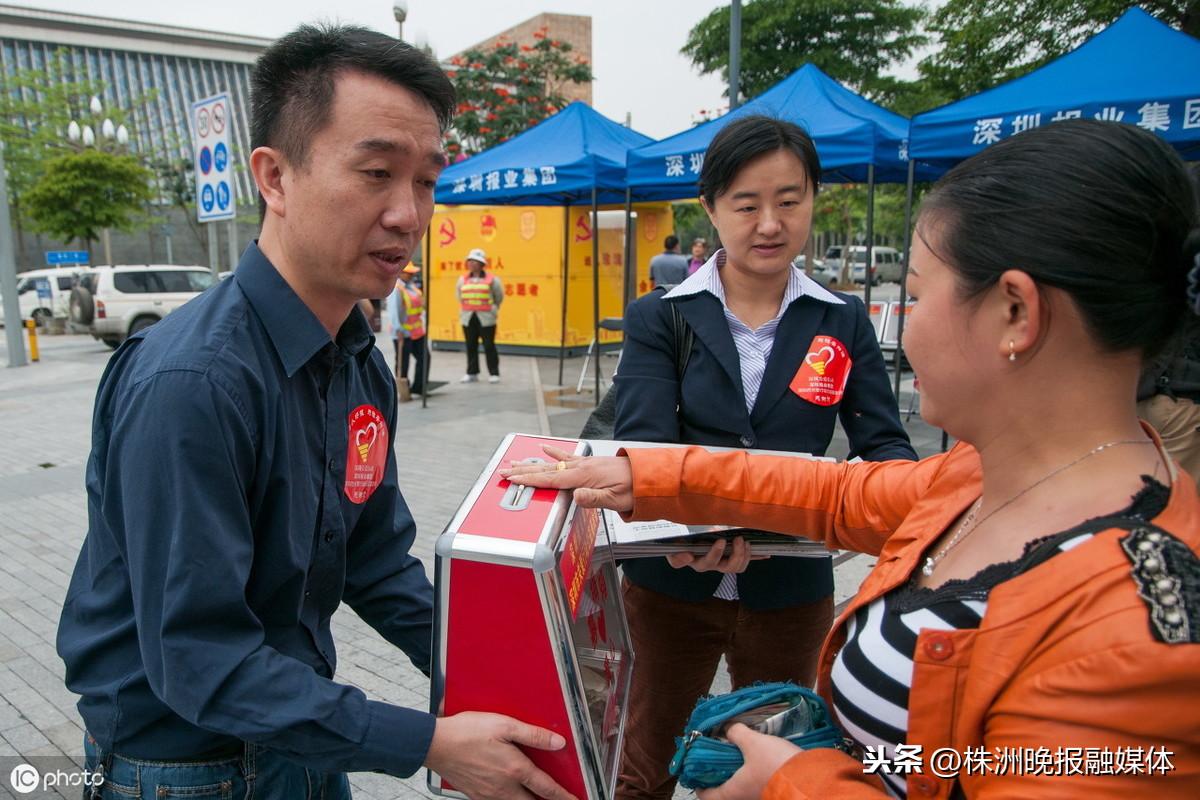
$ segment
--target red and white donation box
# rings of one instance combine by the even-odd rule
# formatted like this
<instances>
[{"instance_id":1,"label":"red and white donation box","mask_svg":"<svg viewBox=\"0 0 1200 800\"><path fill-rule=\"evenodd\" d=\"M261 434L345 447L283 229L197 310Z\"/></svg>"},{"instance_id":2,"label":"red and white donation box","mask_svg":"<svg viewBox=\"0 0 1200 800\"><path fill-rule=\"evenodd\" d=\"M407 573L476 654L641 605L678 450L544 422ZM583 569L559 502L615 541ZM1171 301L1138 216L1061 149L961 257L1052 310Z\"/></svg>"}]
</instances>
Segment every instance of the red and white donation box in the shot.
<instances>
[{"instance_id":1,"label":"red and white donation box","mask_svg":"<svg viewBox=\"0 0 1200 800\"><path fill-rule=\"evenodd\" d=\"M548 444L581 455L591 451L585 442L512 434L505 438L436 545L436 560L432 712L443 717L466 711L497 712L561 734L567 747L555 752L526 750L532 761L580 800L611 800L614 793L633 657L621 599L619 581L602 513L574 506L570 492L518 486L501 478L497 472L511 463L532 460L550 461L541 448ZM437 794L462 796L432 771L428 783Z\"/></svg>"}]
</instances>

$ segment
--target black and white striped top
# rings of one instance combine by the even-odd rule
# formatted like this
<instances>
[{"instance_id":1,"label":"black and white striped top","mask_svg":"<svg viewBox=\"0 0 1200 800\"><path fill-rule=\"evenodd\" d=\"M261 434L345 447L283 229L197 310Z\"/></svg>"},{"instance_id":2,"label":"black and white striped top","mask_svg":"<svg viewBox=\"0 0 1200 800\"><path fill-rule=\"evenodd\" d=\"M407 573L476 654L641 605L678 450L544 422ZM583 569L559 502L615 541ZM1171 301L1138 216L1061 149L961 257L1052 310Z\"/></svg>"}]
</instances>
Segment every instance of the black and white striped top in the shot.
<instances>
[{"instance_id":1,"label":"black and white striped top","mask_svg":"<svg viewBox=\"0 0 1200 800\"><path fill-rule=\"evenodd\" d=\"M847 622L847 641L836 658L830 678L835 712L846 734L861 746L871 746L887 760L893 760L895 745L907 743L908 709L917 639L920 630L965 630L978 628L987 608L989 590L1060 553L1068 551L1094 536L1094 530L1064 532L1030 542L1019 560L989 566L969 579L949 581L935 590L917 586L912 580L861 608ZM1170 490L1158 482L1146 479L1147 486L1135 497L1131 506L1117 515L1149 519L1159 514L1166 505ZM906 798L906 775L880 774L889 792L895 797Z\"/></svg>"}]
</instances>

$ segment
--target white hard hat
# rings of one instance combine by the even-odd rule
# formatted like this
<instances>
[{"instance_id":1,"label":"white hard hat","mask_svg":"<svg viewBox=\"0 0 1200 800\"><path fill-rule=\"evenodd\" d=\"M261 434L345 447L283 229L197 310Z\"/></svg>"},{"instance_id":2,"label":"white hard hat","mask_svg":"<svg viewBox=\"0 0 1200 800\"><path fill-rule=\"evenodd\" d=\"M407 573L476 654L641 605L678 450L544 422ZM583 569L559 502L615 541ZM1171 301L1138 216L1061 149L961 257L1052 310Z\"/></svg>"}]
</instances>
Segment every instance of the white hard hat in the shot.
<instances>
[{"instance_id":1,"label":"white hard hat","mask_svg":"<svg viewBox=\"0 0 1200 800\"><path fill-rule=\"evenodd\" d=\"M475 248L470 251L467 257L467 260L472 261L476 261L482 264L487 264L487 257L483 249Z\"/></svg>"}]
</instances>

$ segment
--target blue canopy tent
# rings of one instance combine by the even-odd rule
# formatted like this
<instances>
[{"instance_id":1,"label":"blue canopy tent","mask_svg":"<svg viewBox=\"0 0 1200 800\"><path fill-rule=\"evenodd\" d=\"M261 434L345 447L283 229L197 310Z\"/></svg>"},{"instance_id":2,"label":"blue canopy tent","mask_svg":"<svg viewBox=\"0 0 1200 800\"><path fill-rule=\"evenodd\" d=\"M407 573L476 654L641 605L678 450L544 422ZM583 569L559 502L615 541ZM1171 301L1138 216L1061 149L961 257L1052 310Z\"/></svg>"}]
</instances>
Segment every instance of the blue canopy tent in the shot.
<instances>
[{"instance_id":1,"label":"blue canopy tent","mask_svg":"<svg viewBox=\"0 0 1200 800\"><path fill-rule=\"evenodd\" d=\"M989 145L1028 128L1068 118L1102 119L1136 124L1156 133L1177 148L1184 157L1200 158L1200 40L1172 28L1135 7L1074 50L1028 74L994 88L913 117L909 133L909 152L914 161L948 166L972 156Z\"/></svg>"},{"instance_id":2,"label":"blue canopy tent","mask_svg":"<svg viewBox=\"0 0 1200 800\"><path fill-rule=\"evenodd\" d=\"M903 181L906 171L907 120L853 93L809 63L762 94L724 116L628 152L628 183L638 195L652 199L679 199L697 196L697 183L705 151L716 134L732 121L754 114L761 114L797 123L812 136L820 156L823 182L866 182L870 168L874 165L877 180Z\"/></svg>"},{"instance_id":3,"label":"blue canopy tent","mask_svg":"<svg viewBox=\"0 0 1200 800\"><path fill-rule=\"evenodd\" d=\"M485 204L556 205L585 201L593 197L601 204L624 202L626 179L626 154L630 149L650 143L652 139L608 119L583 102L577 101L510 140L447 168L440 177L435 192L436 202L444 204Z\"/></svg>"},{"instance_id":4,"label":"blue canopy tent","mask_svg":"<svg viewBox=\"0 0 1200 800\"><path fill-rule=\"evenodd\" d=\"M474 204L557 205L567 206L590 200L592 208L593 252L593 303L595 344L599 347L599 205L626 201L626 153L654 140L608 119L584 103L576 101L520 135L444 170L435 188L436 202L449 205ZM561 384L566 332L568 247L570 236L564 234L562 320L562 341L559 380ZM598 357L596 361L596 403L599 397L600 374ZM564 213L564 228L569 227L568 213Z\"/></svg>"},{"instance_id":5,"label":"blue canopy tent","mask_svg":"<svg viewBox=\"0 0 1200 800\"><path fill-rule=\"evenodd\" d=\"M916 162L946 168L977 153L989 145L1027 129L1069 118L1097 119L1136 124L1161 136L1187 158L1200 158L1200 41L1170 27L1135 7L1075 49L1032 72L994 88L913 117L909 132L908 209L911 203ZM911 226L906 218L906 237ZM899 321L902 333L904 316ZM897 346L897 364L901 352Z\"/></svg>"},{"instance_id":6,"label":"blue canopy tent","mask_svg":"<svg viewBox=\"0 0 1200 800\"><path fill-rule=\"evenodd\" d=\"M631 192L645 199L679 199L697 196L697 184L706 148L719 131L731 122L751 114L761 114L793 122L804 128L815 142L820 157L823 182L868 182L868 249L873 241L873 199L875 182L903 182L907 173L907 120L857 95L811 64L807 64L770 89L729 114L654 143L631 150L628 155L628 179ZM870 298L870 279L866 281L867 303Z\"/></svg>"}]
</instances>

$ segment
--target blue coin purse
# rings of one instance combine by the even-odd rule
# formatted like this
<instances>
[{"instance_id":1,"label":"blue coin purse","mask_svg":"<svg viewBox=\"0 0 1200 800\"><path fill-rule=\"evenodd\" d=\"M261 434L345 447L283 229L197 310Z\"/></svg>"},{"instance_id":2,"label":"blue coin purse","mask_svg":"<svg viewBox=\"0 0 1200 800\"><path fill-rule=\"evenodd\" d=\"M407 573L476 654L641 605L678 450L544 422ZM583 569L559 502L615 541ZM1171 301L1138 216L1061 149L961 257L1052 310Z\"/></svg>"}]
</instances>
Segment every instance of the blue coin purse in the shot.
<instances>
[{"instance_id":1,"label":"blue coin purse","mask_svg":"<svg viewBox=\"0 0 1200 800\"><path fill-rule=\"evenodd\" d=\"M688 789L708 788L721 785L744 763L741 751L723 737L725 728L740 721L761 732L779 736L803 749L822 747L841 747L844 735L833 722L823 699L812 690L792 683L781 682L751 685L727 694L701 699L689 718L683 738L676 738L677 748L668 770Z\"/></svg>"}]
</instances>

